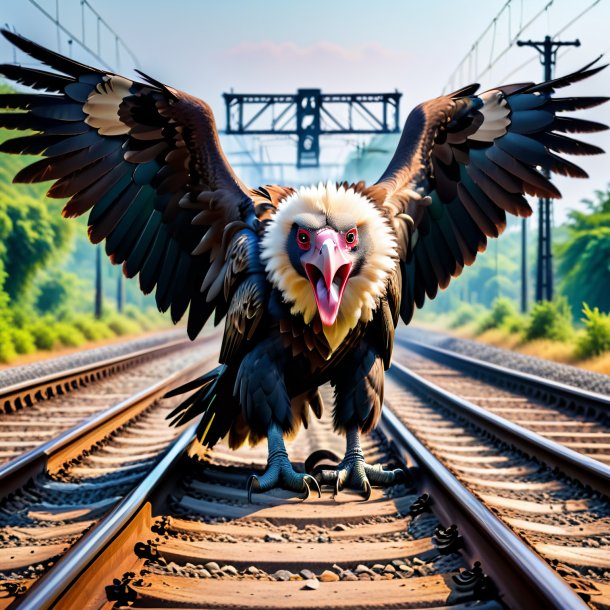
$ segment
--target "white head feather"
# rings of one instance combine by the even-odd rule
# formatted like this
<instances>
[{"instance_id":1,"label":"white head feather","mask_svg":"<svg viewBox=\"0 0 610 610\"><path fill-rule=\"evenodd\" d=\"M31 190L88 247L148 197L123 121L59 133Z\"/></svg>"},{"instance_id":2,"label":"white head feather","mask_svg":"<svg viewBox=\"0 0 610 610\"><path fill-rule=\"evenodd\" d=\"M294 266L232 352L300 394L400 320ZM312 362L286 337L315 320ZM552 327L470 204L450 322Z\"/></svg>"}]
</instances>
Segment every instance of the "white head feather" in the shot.
<instances>
[{"instance_id":1,"label":"white head feather","mask_svg":"<svg viewBox=\"0 0 610 610\"><path fill-rule=\"evenodd\" d=\"M290 261L287 240L296 218L303 214L312 214L324 220L331 214L350 214L359 230L365 225L371 238L370 248L358 274L349 278L341 302L336 321L332 326L324 326L324 332L331 347L334 351L348 333L361 320L366 323L371 320L380 298L384 294L389 273L395 268L397 256L394 233L380 210L361 193L330 183L309 187L302 187L279 204L278 209L270 221L262 241L261 254L269 280L282 293L284 301L291 304L291 314L296 315L301 314L306 323L310 323L318 311L313 290L309 280L298 273Z\"/></svg>"}]
</instances>

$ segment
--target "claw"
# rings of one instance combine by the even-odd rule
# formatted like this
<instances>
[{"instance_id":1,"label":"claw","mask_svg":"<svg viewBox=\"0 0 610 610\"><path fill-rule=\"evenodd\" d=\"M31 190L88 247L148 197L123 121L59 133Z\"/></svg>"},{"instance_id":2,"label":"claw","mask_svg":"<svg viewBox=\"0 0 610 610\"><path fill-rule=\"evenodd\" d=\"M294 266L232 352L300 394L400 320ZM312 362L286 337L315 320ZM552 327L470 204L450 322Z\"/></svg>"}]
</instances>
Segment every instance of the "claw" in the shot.
<instances>
[{"instance_id":1,"label":"claw","mask_svg":"<svg viewBox=\"0 0 610 610\"><path fill-rule=\"evenodd\" d=\"M365 501L369 500L372 492L372 489L370 483L366 479L363 486L363 488Z\"/></svg>"},{"instance_id":2,"label":"claw","mask_svg":"<svg viewBox=\"0 0 610 610\"><path fill-rule=\"evenodd\" d=\"M259 478L255 475L251 475L248 480L247 485L247 489L248 503L252 503L252 491L260 491L261 488Z\"/></svg>"},{"instance_id":3,"label":"claw","mask_svg":"<svg viewBox=\"0 0 610 610\"><path fill-rule=\"evenodd\" d=\"M312 476L307 474L303 478L303 483L307 488L308 492L304 499L306 499L309 497L311 489L310 485L308 481L310 481L312 486L314 487L318 494L319 499L321 496L321 489L317 480Z\"/></svg>"}]
</instances>

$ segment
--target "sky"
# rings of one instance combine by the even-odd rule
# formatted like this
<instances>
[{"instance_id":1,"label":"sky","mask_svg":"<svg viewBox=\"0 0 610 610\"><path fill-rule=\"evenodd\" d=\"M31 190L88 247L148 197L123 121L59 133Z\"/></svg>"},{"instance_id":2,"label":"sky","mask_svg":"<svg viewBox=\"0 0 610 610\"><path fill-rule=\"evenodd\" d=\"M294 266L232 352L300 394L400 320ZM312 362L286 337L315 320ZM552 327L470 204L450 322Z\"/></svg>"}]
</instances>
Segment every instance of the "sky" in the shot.
<instances>
[{"instance_id":1,"label":"sky","mask_svg":"<svg viewBox=\"0 0 610 610\"><path fill-rule=\"evenodd\" d=\"M137 56L140 69L162 81L205 99L214 109L220 129L225 127L223 92L258 93L293 93L297 88L316 87L327 93L402 91L401 122L415 104L441 94L451 78L456 89L477 79L485 87L512 82L539 80L543 72L534 49L508 45L522 28L521 38L538 40L559 32L562 40L580 39L580 48L565 47L559 54L557 75L577 69L603 53L610 57L607 29L610 22L610 0L550 0L471 0L467 3L444 0L413 1L311 0L299 3L275 0L228 0L224 2L205 0L88 0ZM0 10L0 22L56 51L58 47L57 28L34 4L55 16L56 0L3 0ZM556 207L555 221L562 221L568 209L579 207L579 201L610 183L610 158L605 156L573 159L591 174L590 181L577 181L558 177L556 183L565 197ZM322 142L324 162L341 163L363 138L327 137ZM102 28L101 55L119 72L132 77L133 58L121 51L117 68L113 37ZM81 0L58 0L61 23L78 37L82 36ZM570 94L610 95L610 69L570 89ZM293 145L277 139L264 142L270 160L291 162L296 155ZM60 51L95 66L100 63L74 43L69 47L66 34L59 34ZM96 22L86 10L85 15L85 41L96 50ZM610 124L610 103L579 115ZM304 182L339 176L318 172L298 175L288 171L287 181ZM222 139L230 159L238 163L240 146L234 137ZM610 132L583 136L589 141L610 151ZM12 61L15 55L4 39L0 43L0 61ZM476 48L456 74L455 69L479 39ZM262 141L241 143L258 151ZM491 70L485 71L491 60L504 53ZM27 64L27 58L18 53L16 60ZM247 182L251 177L246 170L239 172ZM590 11L578 18L591 5Z\"/></svg>"}]
</instances>

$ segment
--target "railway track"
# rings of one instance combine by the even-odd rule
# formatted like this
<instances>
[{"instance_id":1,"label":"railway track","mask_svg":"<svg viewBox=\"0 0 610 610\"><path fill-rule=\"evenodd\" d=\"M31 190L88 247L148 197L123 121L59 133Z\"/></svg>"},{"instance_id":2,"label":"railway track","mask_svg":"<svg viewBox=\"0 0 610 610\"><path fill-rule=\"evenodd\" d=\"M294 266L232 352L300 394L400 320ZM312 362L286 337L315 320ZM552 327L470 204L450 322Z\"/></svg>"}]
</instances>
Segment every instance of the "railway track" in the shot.
<instances>
[{"instance_id":1,"label":"railway track","mask_svg":"<svg viewBox=\"0 0 610 610\"><path fill-rule=\"evenodd\" d=\"M265 452L261 447L232 452L221 446L205 453L194 441L194 426L185 430L164 457L130 495L74 545L26 591L10 602L21 608L187 607L192 608L438 608L499 610L507 604L514 608L587 608L583 601L560 576L464 487L388 409L379 430L364 446L369 460L410 464L413 480L385 491L375 489L371 500L363 503L359 496L344 491L334 498L330 489L324 489L322 497L303 501L283 492L253 495L253 504L247 502L246 482L250 472L264 468ZM343 441L332 432L327 418L301 433L288 449L294 462L314 466L309 455L321 448L341 453Z\"/></svg>"},{"instance_id":2,"label":"railway track","mask_svg":"<svg viewBox=\"0 0 610 610\"><path fill-rule=\"evenodd\" d=\"M169 372L178 370L188 364L192 358L197 358L197 348L186 338L174 339L162 344L60 371L21 381L0 389L0 404L4 404L4 412L0 411L0 469L9 461L36 448L63 432L110 406L125 399L138 390L148 386Z\"/></svg>"},{"instance_id":3,"label":"railway track","mask_svg":"<svg viewBox=\"0 0 610 610\"><path fill-rule=\"evenodd\" d=\"M548 438L537 433L542 429L558 430L559 425L594 433L605 397L601 397L596 410L575 399L591 402L598 397L578 389L559 387L561 393L553 394L555 384L531 377L521 380L521 374L514 371L500 379L503 372L494 367L479 367L477 362L469 361L467 372L445 365L450 360L441 352L443 365L437 361L437 351L409 343L409 350L398 348L386 388L386 399L392 408L411 430L454 474L458 480L481 500L541 556L564 575L567 581L596 607L610 607L610 533L609 470L607 465L562 443L552 433ZM519 412L520 419L509 420L501 416ZM546 419L532 416L543 412ZM568 392L574 397L570 400L565 399ZM530 427L532 420L539 425ZM543 421L551 423L546 429ZM493 374L495 383L488 380Z\"/></svg>"},{"instance_id":4,"label":"railway track","mask_svg":"<svg viewBox=\"0 0 610 610\"><path fill-rule=\"evenodd\" d=\"M455 397L462 398L463 404L470 403L513 424L515 429L524 429L548 440L547 446L559 445L569 450L564 454L567 461L573 451L601 463L601 465L590 464L591 469L597 469L597 478L585 481L605 493L610 493L610 397L605 395L475 359L411 340L399 339L398 362L407 365L410 371L442 390ZM569 464L556 462L565 472L570 470ZM572 456L577 463L581 461L578 457Z\"/></svg>"},{"instance_id":5,"label":"railway track","mask_svg":"<svg viewBox=\"0 0 610 610\"><path fill-rule=\"evenodd\" d=\"M94 404L86 405L92 396L81 387L69 395L70 405L65 405L65 396L58 396L19 411L5 414L4 431L19 432L19 423L29 425L21 430L20 438L29 434L28 450L0 466L0 589L5 595L0 601L0 607L5 606L13 595L24 591L42 574L89 528L106 515L154 466L179 433L163 420L177 400L160 402L159 398L170 388L210 368L214 363L218 346L214 337L197 343L173 342L162 349L155 348L152 355L136 354L139 363L126 372L114 373L112 378L95 384L95 391L102 389ZM32 448L38 437L40 428L46 441ZM104 360L99 366L107 368L110 362ZM10 436L5 433L5 442L10 442Z\"/></svg>"},{"instance_id":6,"label":"railway track","mask_svg":"<svg viewBox=\"0 0 610 610\"><path fill-rule=\"evenodd\" d=\"M439 608L493 610L504 608L610 608L610 505L598 473L591 474L590 465L606 465L551 442L577 460L573 463L554 462L541 449L549 441L506 421L458 397L454 405L447 392L421 376L429 362L414 375L399 365L407 355L417 367L416 355L396 349L396 363L387 378L386 405L379 429L364 445L367 461L409 466L409 482L384 490L374 490L371 500L363 503L357 494L324 488L322 497L302 500L282 491L254 495L252 504L247 501L246 482L250 473L264 469L265 446L233 452L221 445L205 451L194 441L194 426L178 432L167 428L164 417L174 403L156 402L154 389L144 405L114 421L89 423L88 437L64 456L47 459L47 474L40 470L29 484L20 487L0 504L0 608L296 608ZM303 468L315 467L320 448L342 456L343 440L332 432L329 417L301 432L288 449L292 460ZM210 346L209 361L198 366L209 369L215 356ZM491 398L492 386L482 388Z\"/></svg>"}]
</instances>

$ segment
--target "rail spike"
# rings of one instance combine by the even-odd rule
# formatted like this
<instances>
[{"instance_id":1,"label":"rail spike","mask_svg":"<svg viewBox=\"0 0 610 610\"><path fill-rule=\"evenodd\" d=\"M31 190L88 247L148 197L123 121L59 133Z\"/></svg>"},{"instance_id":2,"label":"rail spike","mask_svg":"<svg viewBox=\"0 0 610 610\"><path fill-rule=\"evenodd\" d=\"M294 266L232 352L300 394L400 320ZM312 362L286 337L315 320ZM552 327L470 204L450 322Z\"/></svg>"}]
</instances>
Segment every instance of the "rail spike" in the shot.
<instances>
[{"instance_id":1,"label":"rail spike","mask_svg":"<svg viewBox=\"0 0 610 610\"><path fill-rule=\"evenodd\" d=\"M481 600L492 599L496 594L496 589L491 580L482 570L480 562L476 561L471 569L464 569L452 577L455 587L455 592L459 601Z\"/></svg>"},{"instance_id":2,"label":"rail spike","mask_svg":"<svg viewBox=\"0 0 610 610\"><path fill-rule=\"evenodd\" d=\"M117 578L113 579L113 584L105 587L107 600L110 602L115 602L114 607L118 608L121 607L131 605L135 602L137 595L136 591L130 586L136 576L134 572L125 572L120 580Z\"/></svg>"},{"instance_id":3,"label":"rail spike","mask_svg":"<svg viewBox=\"0 0 610 610\"><path fill-rule=\"evenodd\" d=\"M431 513L431 498L428 493L424 493L417 498L411 505L409 508L409 514L412 518L420 515L424 513Z\"/></svg>"},{"instance_id":4,"label":"rail spike","mask_svg":"<svg viewBox=\"0 0 610 610\"><path fill-rule=\"evenodd\" d=\"M453 524L447 528L437 527L432 538L434 544L436 548L441 555L448 555L457 552L463 545L463 539L459 532L456 524Z\"/></svg>"}]
</instances>

